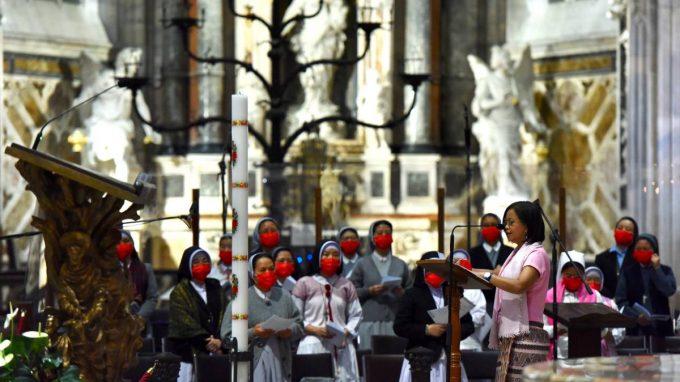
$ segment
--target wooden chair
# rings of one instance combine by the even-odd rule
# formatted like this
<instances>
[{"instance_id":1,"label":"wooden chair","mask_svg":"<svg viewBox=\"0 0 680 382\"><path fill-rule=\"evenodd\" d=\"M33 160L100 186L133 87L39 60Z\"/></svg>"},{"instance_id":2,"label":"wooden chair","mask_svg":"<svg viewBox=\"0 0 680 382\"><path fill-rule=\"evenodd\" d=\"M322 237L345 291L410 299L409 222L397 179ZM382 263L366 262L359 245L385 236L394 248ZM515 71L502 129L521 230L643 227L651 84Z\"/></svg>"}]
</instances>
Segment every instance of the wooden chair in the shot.
<instances>
[{"instance_id":1,"label":"wooden chair","mask_svg":"<svg viewBox=\"0 0 680 382\"><path fill-rule=\"evenodd\" d=\"M371 338L371 345L372 353L378 355L378 354L389 355L399 355L403 356L407 346L408 340L404 338L396 336L382 335L373 335Z\"/></svg>"},{"instance_id":2,"label":"wooden chair","mask_svg":"<svg viewBox=\"0 0 680 382\"><path fill-rule=\"evenodd\" d=\"M364 366L365 382L385 382L398 381L400 376L404 355L386 354L368 354L364 356Z\"/></svg>"},{"instance_id":3,"label":"wooden chair","mask_svg":"<svg viewBox=\"0 0 680 382\"><path fill-rule=\"evenodd\" d=\"M228 355L219 355L197 354L194 358L194 365L196 381L205 382L231 382L231 364Z\"/></svg>"},{"instance_id":4,"label":"wooden chair","mask_svg":"<svg viewBox=\"0 0 680 382\"><path fill-rule=\"evenodd\" d=\"M498 357L498 351L492 350L487 351L461 351L461 361L465 369L469 381L492 381L495 379L496 365Z\"/></svg>"},{"instance_id":5,"label":"wooden chair","mask_svg":"<svg viewBox=\"0 0 680 382\"><path fill-rule=\"evenodd\" d=\"M298 382L307 377L321 377L334 378L334 373L332 359L330 353L322 353L318 354L297 354L293 356L292 365L292 382Z\"/></svg>"}]
</instances>

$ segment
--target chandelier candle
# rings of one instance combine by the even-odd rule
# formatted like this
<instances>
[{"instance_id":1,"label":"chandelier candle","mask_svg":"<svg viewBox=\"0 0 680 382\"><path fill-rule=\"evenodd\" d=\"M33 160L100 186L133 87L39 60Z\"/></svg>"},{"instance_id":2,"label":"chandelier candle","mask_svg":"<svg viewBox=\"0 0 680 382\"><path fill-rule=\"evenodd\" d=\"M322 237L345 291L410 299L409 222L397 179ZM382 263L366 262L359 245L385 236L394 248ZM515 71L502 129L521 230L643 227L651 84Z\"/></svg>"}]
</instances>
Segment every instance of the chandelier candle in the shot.
<instances>
[{"instance_id":1,"label":"chandelier candle","mask_svg":"<svg viewBox=\"0 0 680 382\"><path fill-rule=\"evenodd\" d=\"M232 295L232 332L238 343L238 352L246 352L248 348L248 222L248 133L247 106L247 97L241 93L232 95L231 101L232 107L232 127L231 134L232 140L231 163L232 169L231 190L233 211L232 212L233 258ZM237 381L248 381L250 368L248 362L239 362L237 369Z\"/></svg>"}]
</instances>

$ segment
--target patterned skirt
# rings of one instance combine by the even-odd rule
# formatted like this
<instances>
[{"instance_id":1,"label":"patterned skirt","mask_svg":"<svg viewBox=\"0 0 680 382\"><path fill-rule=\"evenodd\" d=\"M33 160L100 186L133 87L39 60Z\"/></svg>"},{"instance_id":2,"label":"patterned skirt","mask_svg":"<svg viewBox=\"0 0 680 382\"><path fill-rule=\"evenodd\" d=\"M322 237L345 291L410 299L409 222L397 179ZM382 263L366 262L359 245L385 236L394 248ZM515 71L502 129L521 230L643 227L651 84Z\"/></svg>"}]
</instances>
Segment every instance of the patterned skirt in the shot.
<instances>
[{"instance_id":1,"label":"patterned skirt","mask_svg":"<svg viewBox=\"0 0 680 382\"><path fill-rule=\"evenodd\" d=\"M522 371L525 366L532 363L546 361L549 350L549 337L546 331L542 329L542 323L530 322L530 328L529 332L518 336L499 339L499 357L497 365L495 381L500 382L513 382L522 380Z\"/></svg>"}]
</instances>

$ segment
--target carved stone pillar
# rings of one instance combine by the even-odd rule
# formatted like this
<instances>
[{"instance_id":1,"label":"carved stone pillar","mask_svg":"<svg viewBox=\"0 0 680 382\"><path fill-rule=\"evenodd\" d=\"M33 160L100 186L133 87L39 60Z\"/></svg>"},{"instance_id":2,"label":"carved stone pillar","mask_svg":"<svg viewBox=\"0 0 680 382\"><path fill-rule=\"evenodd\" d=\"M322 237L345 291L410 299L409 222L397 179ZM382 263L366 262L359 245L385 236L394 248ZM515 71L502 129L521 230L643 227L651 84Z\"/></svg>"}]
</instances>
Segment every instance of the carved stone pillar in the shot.
<instances>
[{"instance_id":1,"label":"carved stone pillar","mask_svg":"<svg viewBox=\"0 0 680 382\"><path fill-rule=\"evenodd\" d=\"M628 2L629 50L627 73L627 106L629 117L626 176L628 181L628 209L645 231L657 234L661 251L668 254L680 250L680 243L677 232L680 227L680 189L677 184L680 179L680 153L676 148L680 143L680 100L675 95L680 84L679 70L680 62L680 0L632 0ZM680 269L680 259L662 255L662 262L672 266L676 272Z\"/></svg>"},{"instance_id":2,"label":"carved stone pillar","mask_svg":"<svg viewBox=\"0 0 680 382\"><path fill-rule=\"evenodd\" d=\"M405 8L405 38L404 61L404 71L408 73L431 73L432 69L431 60L432 50L431 52L432 41L431 0L423 1L407 1ZM417 152L430 151L432 146L430 97L431 93L431 86L430 82L425 82L418 89L418 101L410 116L404 123L403 152ZM414 94L410 86L404 86L404 107L406 111L411 104Z\"/></svg>"},{"instance_id":3,"label":"carved stone pillar","mask_svg":"<svg viewBox=\"0 0 680 382\"><path fill-rule=\"evenodd\" d=\"M225 107L224 94L224 65L196 64L196 70L192 75L196 77L198 85L198 100L197 114L193 118L227 115L224 111ZM223 41L223 1L201 0L199 4L200 14L205 16L204 24L198 33L198 46L197 55L202 56L213 56L220 57L224 56ZM225 127L223 123L210 123L197 129L191 136L191 150L201 152L221 152Z\"/></svg>"},{"instance_id":4,"label":"carved stone pillar","mask_svg":"<svg viewBox=\"0 0 680 382\"><path fill-rule=\"evenodd\" d=\"M406 351L405 357L410 364L412 379L413 382L430 382L430 372L432 363L437 359L437 355L429 349L422 347L417 347Z\"/></svg>"}]
</instances>

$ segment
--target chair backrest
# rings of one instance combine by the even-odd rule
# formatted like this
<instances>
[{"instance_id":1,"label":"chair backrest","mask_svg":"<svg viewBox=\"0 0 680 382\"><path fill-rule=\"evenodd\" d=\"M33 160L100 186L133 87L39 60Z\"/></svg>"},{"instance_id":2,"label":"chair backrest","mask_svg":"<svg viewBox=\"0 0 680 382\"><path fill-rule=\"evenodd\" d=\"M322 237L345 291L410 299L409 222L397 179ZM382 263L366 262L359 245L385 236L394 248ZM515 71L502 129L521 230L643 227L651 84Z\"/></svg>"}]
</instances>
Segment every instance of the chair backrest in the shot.
<instances>
[{"instance_id":1,"label":"chair backrest","mask_svg":"<svg viewBox=\"0 0 680 382\"><path fill-rule=\"evenodd\" d=\"M403 355L406 349L408 339L396 336L382 335L373 335L371 338L371 348L373 354L396 355Z\"/></svg>"},{"instance_id":2,"label":"chair backrest","mask_svg":"<svg viewBox=\"0 0 680 382\"><path fill-rule=\"evenodd\" d=\"M636 336L626 335L619 344L616 345L616 350L619 355L638 355L645 354L649 353L649 348L647 338L644 336Z\"/></svg>"},{"instance_id":3,"label":"chair backrest","mask_svg":"<svg viewBox=\"0 0 680 382\"><path fill-rule=\"evenodd\" d=\"M358 349L357 347L356 351L356 355L359 373L359 374L362 378L364 375L364 368L363 370L364 364L363 359L365 355L370 354L372 353L371 349Z\"/></svg>"},{"instance_id":4,"label":"chair backrest","mask_svg":"<svg viewBox=\"0 0 680 382\"><path fill-rule=\"evenodd\" d=\"M216 354L212 355L206 354L196 354L194 357L194 370L196 378L196 381L205 382L231 382L231 364L228 355Z\"/></svg>"},{"instance_id":5,"label":"chair backrest","mask_svg":"<svg viewBox=\"0 0 680 382\"><path fill-rule=\"evenodd\" d=\"M364 356L364 366L365 382L385 382L398 381L401 373L401 369L404 357L403 355L383 354L368 354Z\"/></svg>"},{"instance_id":6,"label":"chair backrest","mask_svg":"<svg viewBox=\"0 0 680 382\"><path fill-rule=\"evenodd\" d=\"M154 340L155 344L155 349L161 349L162 347L161 341L168 336L169 316L169 311L165 310L157 309L152 312L149 319L149 326L151 330L151 335Z\"/></svg>"},{"instance_id":7,"label":"chair backrest","mask_svg":"<svg viewBox=\"0 0 680 382\"><path fill-rule=\"evenodd\" d=\"M292 382L298 382L307 377L321 377L334 378L334 373L332 359L330 353L322 353L318 354L297 354L293 356L292 365Z\"/></svg>"},{"instance_id":8,"label":"chair backrest","mask_svg":"<svg viewBox=\"0 0 680 382\"><path fill-rule=\"evenodd\" d=\"M144 339L143 337L143 342L142 346L138 351L138 353L154 353L156 352L156 348L154 339L150 337L145 337Z\"/></svg>"},{"instance_id":9,"label":"chair backrest","mask_svg":"<svg viewBox=\"0 0 680 382\"><path fill-rule=\"evenodd\" d=\"M464 367L469 380L494 380L496 372L496 365L498 357L498 351L490 350L486 351L461 351L461 361Z\"/></svg>"},{"instance_id":10,"label":"chair backrest","mask_svg":"<svg viewBox=\"0 0 680 382\"><path fill-rule=\"evenodd\" d=\"M196 378L196 381L207 382L231 382L231 364L228 355L214 354L216 355L198 354L194 358L194 370Z\"/></svg>"}]
</instances>

